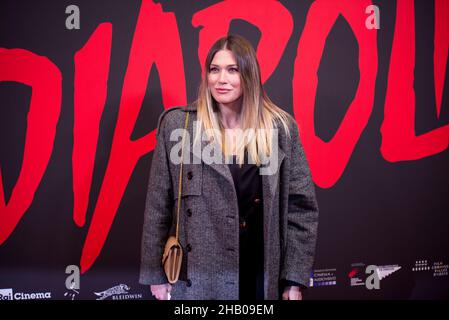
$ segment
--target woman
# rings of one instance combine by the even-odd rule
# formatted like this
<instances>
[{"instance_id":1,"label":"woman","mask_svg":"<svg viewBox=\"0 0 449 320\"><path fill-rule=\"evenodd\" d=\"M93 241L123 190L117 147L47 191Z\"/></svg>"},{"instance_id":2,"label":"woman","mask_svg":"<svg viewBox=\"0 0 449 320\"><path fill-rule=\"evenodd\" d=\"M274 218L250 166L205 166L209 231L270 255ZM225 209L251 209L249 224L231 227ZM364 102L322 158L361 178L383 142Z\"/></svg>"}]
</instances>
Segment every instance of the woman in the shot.
<instances>
[{"instance_id":1,"label":"woman","mask_svg":"<svg viewBox=\"0 0 449 320\"><path fill-rule=\"evenodd\" d=\"M159 299L209 299L302 299L301 289L307 287L314 258L318 219L318 207L308 165L300 142L297 125L291 116L271 102L262 88L259 66L254 49L248 41L238 35L229 35L218 40L209 51L204 66L205 75L199 89L198 101L184 108L177 107L165 110L159 118L157 144L153 157L147 194L142 242L142 257L140 283L150 285L152 294ZM180 241L184 249L184 257L181 280L172 286L167 281L161 263L163 248L175 222L175 206L178 195L179 163L171 160L180 150L179 139L173 139L172 133L184 126L187 113L190 119L185 142L182 183L182 202L179 220ZM209 161L212 154L214 159L224 159L227 161Z\"/></svg>"}]
</instances>

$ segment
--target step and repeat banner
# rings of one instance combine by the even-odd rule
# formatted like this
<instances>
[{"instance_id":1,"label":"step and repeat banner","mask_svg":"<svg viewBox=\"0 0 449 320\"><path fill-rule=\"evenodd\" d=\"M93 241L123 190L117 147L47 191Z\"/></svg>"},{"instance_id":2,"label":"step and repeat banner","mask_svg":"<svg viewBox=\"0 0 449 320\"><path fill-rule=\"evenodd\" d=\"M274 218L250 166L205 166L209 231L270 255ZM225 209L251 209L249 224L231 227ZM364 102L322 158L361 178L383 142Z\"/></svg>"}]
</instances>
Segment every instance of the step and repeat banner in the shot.
<instances>
[{"instance_id":1,"label":"step and repeat banner","mask_svg":"<svg viewBox=\"0 0 449 320\"><path fill-rule=\"evenodd\" d=\"M316 258L308 289L304 293L305 299L440 299L449 297L449 150L449 82L447 69L449 41L449 0L396 0L374 1L356 0L282 0L173 1L1 0L0 5L0 128L1 132L0 203L0 299L26 300L31 299L151 299L149 287L138 284L144 206L158 117L164 109L195 101L205 57L209 48L218 38L231 32L248 38L257 50L264 86L271 99L296 119L316 187L320 213Z\"/></svg>"}]
</instances>

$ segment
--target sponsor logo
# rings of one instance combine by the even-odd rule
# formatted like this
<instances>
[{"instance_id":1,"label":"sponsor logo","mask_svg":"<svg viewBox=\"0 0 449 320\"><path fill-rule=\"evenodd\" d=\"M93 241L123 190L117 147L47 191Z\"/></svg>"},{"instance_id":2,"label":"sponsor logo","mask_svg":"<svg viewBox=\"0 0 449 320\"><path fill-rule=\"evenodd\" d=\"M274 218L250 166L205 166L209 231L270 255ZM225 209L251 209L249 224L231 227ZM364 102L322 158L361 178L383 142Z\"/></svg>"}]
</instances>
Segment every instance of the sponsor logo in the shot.
<instances>
[{"instance_id":1,"label":"sponsor logo","mask_svg":"<svg viewBox=\"0 0 449 320\"><path fill-rule=\"evenodd\" d=\"M0 300L13 300L13 292L11 288L7 289L0 289Z\"/></svg>"},{"instance_id":2,"label":"sponsor logo","mask_svg":"<svg viewBox=\"0 0 449 320\"><path fill-rule=\"evenodd\" d=\"M309 286L312 287L325 286L329 286L336 285L337 281L336 273L336 269L322 269L318 270L313 270L313 271L311 275Z\"/></svg>"},{"instance_id":3,"label":"sponsor logo","mask_svg":"<svg viewBox=\"0 0 449 320\"><path fill-rule=\"evenodd\" d=\"M358 286L365 285L365 277L364 272L365 268L365 264L361 263L355 263L351 265L351 270L348 275L348 276L350 280L350 285L353 286Z\"/></svg>"},{"instance_id":4,"label":"sponsor logo","mask_svg":"<svg viewBox=\"0 0 449 320\"><path fill-rule=\"evenodd\" d=\"M378 275L379 280L381 280L395 272L402 268L401 266L397 265L389 265L385 266L378 266L375 271L377 272L377 277Z\"/></svg>"},{"instance_id":5,"label":"sponsor logo","mask_svg":"<svg viewBox=\"0 0 449 320\"><path fill-rule=\"evenodd\" d=\"M94 293L98 298L95 300L104 300L110 297L111 297L112 300L121 300L138 299L142 299L142 294L131 294L129 293L130 287L125 284L121 284L100 292L94 292Z\"/></svg>"},{"instance_id":6,"label":"sponsor logo","mask_svg":"<svg viewBox=\"0 0 449 320\"><path fill-rule=\"evenodd\" d=\"M397 265L387 265L383 266L369 265L365 267L365 263L356 263L351 265L351 270L348 274L348 278L350 279L350 286L365 286L369 290L376 289L380 289L380 281L390 275L402 268L401 266Z\"/></svg>"},{"instance_id":7,"label":"sponsor logo","mask_svg":"<svg viewBox=\"0 0 449 320\"><path fill-rule=\"evenodd\" d=\"M430 271L430 265L429 265L427 260L419 260L415 261L415 264L411 271L417 272L422 271Z\"/></svg>"},{"instance_id":8,"label":"sponsor logo","mask_svg":"<svg viewBox=\"0 0 449 320\"><path fill-rule=\"evenodd\" d=\"M8 288L10 289L0 289L0 300L26 300L47 299L51 299L51 292L34 292L30 293L18 292L14 293L12 288Z\"/></svg>"},{"instance_id":9,"label":"sponsor logo","mask_svg":"<svg viewBox=\"0 0 449 320\"><path fill-rule=\"evenodd\" d=\"M423 272L432 273L433 277L437 277L446 276L448 275L448 270L449 266L443 262L442 261L438 261L431 263L427 260L416 260L414 265L412 269L413 272Z\"/></svg>"},{"instance_id":10,"label":"sponsor logo","mask_svg":"<svg viewBox=\"0 0 449 320\"><path fill-rule=\"evenodd\" d=\"M434 277L447 276L448 276L448 264L444 264L443 262L434 262L433 267L432 265L433 275Z\"/></svg>"}]
</instances>

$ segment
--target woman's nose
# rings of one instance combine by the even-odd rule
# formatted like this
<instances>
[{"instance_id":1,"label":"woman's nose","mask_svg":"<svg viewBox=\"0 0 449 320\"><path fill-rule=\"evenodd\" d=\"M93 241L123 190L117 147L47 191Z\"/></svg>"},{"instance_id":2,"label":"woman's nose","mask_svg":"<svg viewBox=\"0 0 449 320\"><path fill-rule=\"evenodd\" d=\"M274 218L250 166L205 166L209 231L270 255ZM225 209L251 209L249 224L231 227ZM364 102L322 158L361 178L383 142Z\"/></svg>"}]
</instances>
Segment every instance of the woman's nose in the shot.
<instances>
[{"instance_id":1,"label":"woman's nose","mask_svg":"<svg viewBox=\"0 0 449 320\"><path fill-rule=\"evenodd\" d=\"M226 75L225 71L224 70L220 72L218 81L222 83L224 82L227 82Z\"/></svg>"}]
</instances>

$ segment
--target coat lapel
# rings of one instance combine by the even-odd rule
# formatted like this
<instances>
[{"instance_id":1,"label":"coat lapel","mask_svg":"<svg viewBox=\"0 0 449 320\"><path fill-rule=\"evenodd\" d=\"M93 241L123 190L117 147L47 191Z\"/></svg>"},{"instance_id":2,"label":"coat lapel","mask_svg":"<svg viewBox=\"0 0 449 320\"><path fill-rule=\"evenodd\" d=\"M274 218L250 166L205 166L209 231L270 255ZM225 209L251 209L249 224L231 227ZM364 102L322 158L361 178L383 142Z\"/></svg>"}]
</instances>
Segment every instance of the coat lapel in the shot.
<instances>
[{"instance_id":1,"label":"coat lapel","mask_svg":"<svg viewBox=\"0 0 449 320\"><path fill-rule=\"evenodd\" d=\"M209 142L207 141L201 141L201 147L199 150L195 150L193 144L195 136L193 129L193 123L197 120L197 116L196 109L192 109L189 105L185 110L192 111L196 112L190 112L190 122L189 126L190 142L190 150L191 155L190 160L194 163L203 163L209 166L215 170L218 174L222 176L233 186L233 179L230 170L226 164L222 163L223 164L217 163L207 163L203 161L202 157L202 153L204 149L208 146Z\"/></svg>"},{"instance_id":2,"label":"coat lapel","mask_svg":"<svg viewBox=\"0 0 449 320\"><path fill-rule=\"evenodd\" d=\"M209 163L202 161L204 164L209 166L214 169L217 173L225 178L229 182L233 185L233 180L230 169L229 168L227 164L221 163ZM201 152L208 146L209 142L205 141L201 141ZM193 154L193 157L199 157L195 154Z\"/></svg>"}]
</instances>

